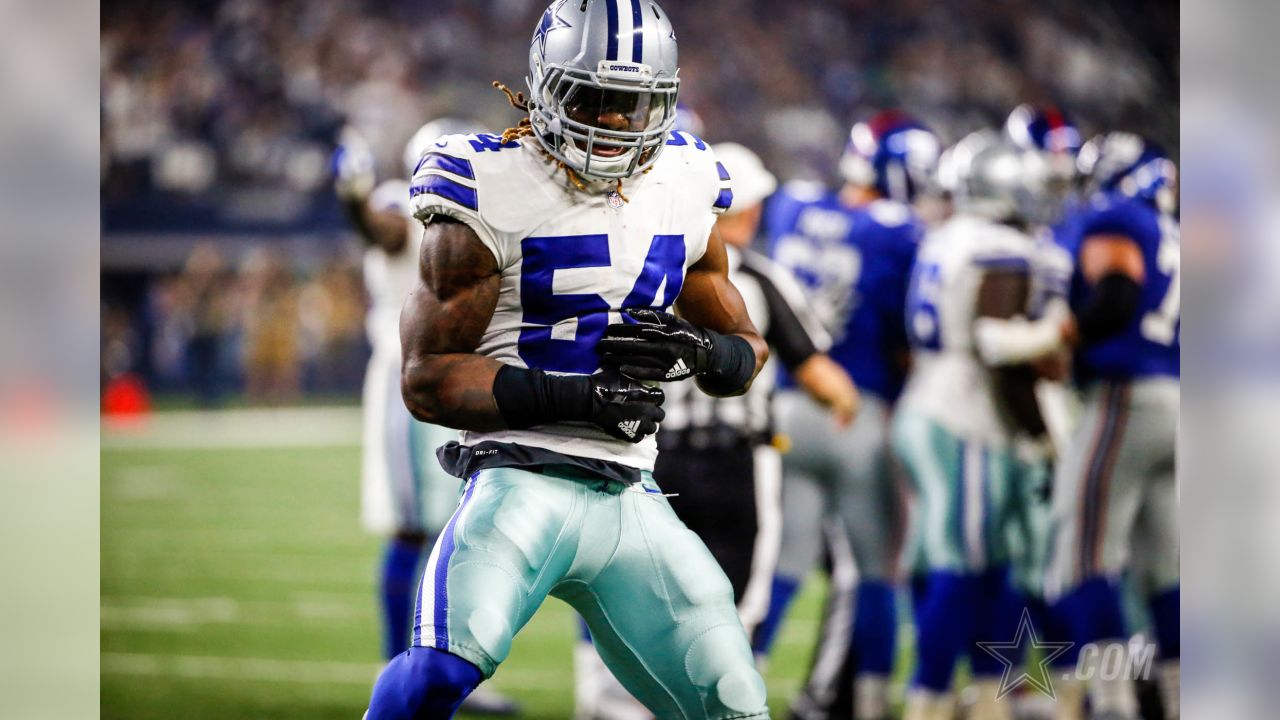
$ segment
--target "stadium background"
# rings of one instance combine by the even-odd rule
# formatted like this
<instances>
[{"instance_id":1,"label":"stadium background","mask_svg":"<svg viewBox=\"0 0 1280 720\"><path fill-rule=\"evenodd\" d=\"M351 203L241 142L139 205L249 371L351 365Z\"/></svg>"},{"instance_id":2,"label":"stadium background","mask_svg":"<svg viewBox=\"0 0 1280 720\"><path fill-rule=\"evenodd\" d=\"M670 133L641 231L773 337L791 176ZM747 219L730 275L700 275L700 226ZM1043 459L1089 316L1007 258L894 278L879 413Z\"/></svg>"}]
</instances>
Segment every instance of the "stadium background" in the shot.
<instances>
[{"instance_id":1,"label":"stadium background","mask_svg":"<svg viewBox=\"0 0 1280 720\"><path fill-rule=\"evenodd\" d=\"M350 121L374 141L382 175L398 174L403 143L423 121L442 114L469 115L496 132L518 119L490 81L522 86L529 36L544 5L541 0L221 1L108 0L101 8L102 381L119 409L153 406L153 414L105 426L102 463L102 586L103 716L120 718L357 717L378 666L373 586L376 541L358 531L359 419L354 407L367 353L358 241L345 225L330 186L329 159L338 127ZM759 150L779 177L831 179L848 124L878 109L900 106L920 116L950 142L983 125L997 124L1018 102L1058 102L1088 134L1105 129L1133 129L1153 136L1178 155L1178 6L1165 2L942 0L771 2L767 0L667 0L681 47L682 99L703 116L708 141L738 141ZM569 610L553 600L520 638L494 684L527 702L527 717L565 718L571 703ZM808 590L769 671L770 695L779 706L802 676L821 594Z\"/></svg>"}]
</instances>

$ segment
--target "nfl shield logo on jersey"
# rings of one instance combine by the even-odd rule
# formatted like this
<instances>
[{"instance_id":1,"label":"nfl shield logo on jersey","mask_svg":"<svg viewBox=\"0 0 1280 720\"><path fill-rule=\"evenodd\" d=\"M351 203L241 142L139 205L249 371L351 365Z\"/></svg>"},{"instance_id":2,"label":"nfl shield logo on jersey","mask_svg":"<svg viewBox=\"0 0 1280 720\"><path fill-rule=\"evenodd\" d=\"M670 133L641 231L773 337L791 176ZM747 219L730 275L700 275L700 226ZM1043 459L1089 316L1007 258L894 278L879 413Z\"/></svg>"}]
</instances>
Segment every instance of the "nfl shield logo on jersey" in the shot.
<instances>
[{"instance_id":1,"label":"nfl shield logo on jersey","mask_svg":"<svg viewBox=\"0 0 1280 720\"><path fill-rule=\"evenodd\" d=\"M624 198L615 190L611 190L606 197L609 207L615 210L621 209L625 203Z\"/></svg>"}]
</instances>

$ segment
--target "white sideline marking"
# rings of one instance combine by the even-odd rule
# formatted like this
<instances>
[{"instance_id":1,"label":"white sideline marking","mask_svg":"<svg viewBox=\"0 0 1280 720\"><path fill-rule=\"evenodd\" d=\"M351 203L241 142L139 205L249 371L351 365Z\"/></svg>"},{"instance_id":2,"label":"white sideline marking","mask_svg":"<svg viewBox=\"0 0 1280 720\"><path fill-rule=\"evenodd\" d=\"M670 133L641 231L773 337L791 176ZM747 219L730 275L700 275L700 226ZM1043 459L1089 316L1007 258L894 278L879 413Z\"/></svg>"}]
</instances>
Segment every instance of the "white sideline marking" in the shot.
<instances>
[{"instance_id":1,"label":"white sideline marking","mask_svg":"<svg viewBox=\"0 0 1280 720\"><path fill-rule=\"evenodd\" d=\"M215 449L297 447L317 447L339 445L359 446L362 438L361 410L357 407L309 407L305 408L269 408L158 412L140 421L124 423L104 419L102 425L102 448L106 450L137 449Z\"/></svg>"}]
</instances>

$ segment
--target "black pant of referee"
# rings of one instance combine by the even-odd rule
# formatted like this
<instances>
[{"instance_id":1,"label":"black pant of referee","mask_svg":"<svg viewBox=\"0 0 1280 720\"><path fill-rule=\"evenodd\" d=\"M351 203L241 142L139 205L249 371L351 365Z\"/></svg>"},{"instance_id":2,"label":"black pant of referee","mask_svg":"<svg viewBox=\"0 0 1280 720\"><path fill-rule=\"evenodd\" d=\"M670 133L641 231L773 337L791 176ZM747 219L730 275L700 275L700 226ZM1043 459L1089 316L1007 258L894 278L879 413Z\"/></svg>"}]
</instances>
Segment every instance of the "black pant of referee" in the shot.
<instances>
[{"instance_id":1,"label":"black pant of referee","mask_svg":"<svg viewBox=\"0 0 1280 720\"><path fill-rule=\"evenodd\" d=\"M733 599L741 609L756 569L755 583L764 583L764 604L768 603L768 584L773 572L773 561L765 568L758 568L760 513L757 473L765 468L756 468L755 455L759 439L723 424L716 428L692 428L658 433L658 460L652 473L663 491L671 495L671 506L681 520L705 542L733 586Z\"/></svg>"}]
</instances>

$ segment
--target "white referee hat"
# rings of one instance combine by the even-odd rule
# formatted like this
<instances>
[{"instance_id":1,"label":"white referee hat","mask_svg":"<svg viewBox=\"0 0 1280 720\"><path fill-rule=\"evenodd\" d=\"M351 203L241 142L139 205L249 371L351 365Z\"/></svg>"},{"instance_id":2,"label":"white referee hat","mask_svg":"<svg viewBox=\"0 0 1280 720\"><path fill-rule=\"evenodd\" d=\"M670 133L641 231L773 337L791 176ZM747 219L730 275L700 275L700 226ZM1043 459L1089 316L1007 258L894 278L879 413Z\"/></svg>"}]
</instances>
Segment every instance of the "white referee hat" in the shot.
<instances>
[{"instance_id":1,"label":"white referee hat","mask_svg":"<svg viewBox=\"0 0 1280 720\"><path fill-rule=\"evenodd\" d=\"M744 146L736 143L721 143L712 146L717 160L724 165L730 177L730 185L733 192L733 204L726 214L732 214L756 205L773 193L777 187L777 181L774 175L765 168L760 158L753 152Z\"/></svg>"}]
</instances>

